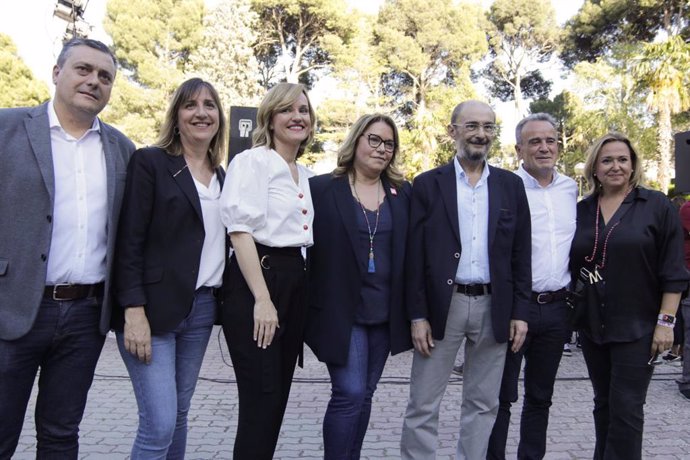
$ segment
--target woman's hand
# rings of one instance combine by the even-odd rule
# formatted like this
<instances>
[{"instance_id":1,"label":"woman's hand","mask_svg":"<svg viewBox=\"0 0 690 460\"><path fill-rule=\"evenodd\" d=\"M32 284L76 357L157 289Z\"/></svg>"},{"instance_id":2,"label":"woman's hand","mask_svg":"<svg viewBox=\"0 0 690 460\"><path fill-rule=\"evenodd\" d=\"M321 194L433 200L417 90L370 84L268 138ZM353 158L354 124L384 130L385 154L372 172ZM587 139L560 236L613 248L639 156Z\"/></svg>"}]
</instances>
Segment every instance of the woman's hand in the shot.
<instances>
[{"instance_id":1,"label":"woman's hand","mask_svg":"<svg viewBox=\"0 0 690 460\"><path fill-rule=\"evenodd\" d=\"M264 299L256 300L254 307L254 321L253 338L257 343L258 347L265 349L272 343L276 330L279 326L277 311L270 298Z\"/></svg>"},{"instance_id":2,"label":"woman's hand","mask_svg":"<svg viewBox=\"0 0 690 460\"><path fill-rule=\"evenodd\" d=\"M150 327L145 313L144 306L129 307L125 309L124 340L125 349L144 363L149 364L152 356L151 343Z\"/></svg>"},{"instance_id":3,"label":"woman's hand","mask_svg":"<svg viewBox=\"0 0 690 460\"><path fill-rule=\"evenodd\" d=\"M663 352L672 348L674 340L674 335L673 328L659 325L657 325L654 332L651 353L651 357L658 353L659 354L663 353Z\"/></svg>"}]
</instances>

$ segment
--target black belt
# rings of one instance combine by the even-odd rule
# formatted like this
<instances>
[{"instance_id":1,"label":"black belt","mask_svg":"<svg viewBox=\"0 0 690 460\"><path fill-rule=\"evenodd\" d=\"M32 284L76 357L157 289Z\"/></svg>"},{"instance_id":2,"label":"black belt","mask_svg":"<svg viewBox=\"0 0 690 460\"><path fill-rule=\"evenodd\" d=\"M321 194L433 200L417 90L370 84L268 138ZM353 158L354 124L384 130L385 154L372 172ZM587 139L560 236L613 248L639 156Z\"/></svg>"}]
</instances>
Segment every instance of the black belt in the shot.
<instances>
[{"instance_id":1,"label":"black belt","mask_svg":"<svg viewBox=\"0 0 690 460\"><path fill-rule=\"evenodd\" d=\"M277 269L282 270L306 269L305 264L300 247L270 247L255 242L260 262L261 267L265 270Z\"/></svg>"},{"instance_id":2,"label":"black belt","mask_svg":"<svg viewBox=\"0 0 690 460\"><path fill-rule=\"evenodd\" d=\"M561 288L561 289L554 291L536 292L532 291L532 301L538 304L547 304L558 301L564 300L567 298L568 292L566 288Z\"/></svg>"},{"instance_id":3,"label":"black belt","mask_svg":"<svg viewBox=\"0 0 690 460\"><path fill-rule=\"evenodd\" d=\"M456 284L456 292L464 294L468 296L480 296L487 295L491 294L491 284Z\"/></svg>"},{"instance_id":4,"label":"black belt","mask_svg":"<svg viewBox=\"0 0 690 460\"><path fill-rule=\"evenodd\" d=\"M46 286L44 290L44 298L49 298L58 301L69 301L87 298L90 297L99 297L103 295L104 289L104 283L100 283L87 285L73 284L61 284L50 286Z\"/></svg>"}]
</instances>

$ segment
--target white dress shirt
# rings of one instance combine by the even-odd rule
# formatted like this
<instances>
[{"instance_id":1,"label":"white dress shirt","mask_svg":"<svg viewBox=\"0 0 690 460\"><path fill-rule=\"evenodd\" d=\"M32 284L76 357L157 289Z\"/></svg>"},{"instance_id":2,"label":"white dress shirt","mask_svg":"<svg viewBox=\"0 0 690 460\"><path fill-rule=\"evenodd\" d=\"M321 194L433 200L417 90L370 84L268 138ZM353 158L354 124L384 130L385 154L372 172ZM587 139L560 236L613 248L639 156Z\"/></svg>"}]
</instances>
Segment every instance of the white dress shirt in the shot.
<instances>
[{"instance_id":1,"label":"white dress shirt","mask_svg":"<svg viewBox=\"0 0 690 460\"><path fill-rule=\"evenodd\" d=\"M219 201L221 194L221 188L217 177L214 173L208 187L193 178L199 198L201 206L205 235L200 258L200 263L196 286L197 290L200 286L219 287L222 283L225 254L225 239L226 231L220 217Z\"/></svg>"},{"instance_id":2,"label":"white dress shirt","mask_svg":"<svg viewBox=\"0 0 690 460\"><path fill-rule=\"evenodd\" d=\"M455 279L456 283L465 284L488 284L490 280L488 245L488 218L489 214L488 187L489 166L485 163L481 177L474 187L470 185L468 177L459 162L456 155L454 161L457 189L457 200L460 236L461 240L461 255Z\"/></svg>"},{"instance_id":3,"label":"white dress shirt","mask_svg":"<svg viewBox=\"0 0 690 460\"><path fill-rule=\"evenodd\" d=\"M106 274L107 226L108 214L107 181L105 158L101 141L99 120L95 118L92 126L81 138L77 139L67 133L61 126L54 109L53 102L49 101L48 111L55 184L52 237L47 266L47 275L46 284L51 285L63 283L92 284L104 281Z\"/></svg>"},{"instance_id":4,"label":"white dress shirt","mask_svg":"<svg viewBox=\"0 0 690 460\"><path fill-rule=\"evenodd\" d=\"M297 165L299 177L299 185L294 182L287 162L274 150L261 146L241 152L231 162L228 168L226 180L221 196L221 218L229 233L236 232L249 232L257 243L272 247L305 247L313 245L313 236L312 225L314 214L308 179L314 174L303 166Z\"/></svg>"},{"instance_id":5,"label":"white dress shirt","mask_svg":"<svg viewBox=\"0 0 690 460\"><path fill-rule=\"evenodd\" d=\"M552 182L544 188L521 165L516 173L523 180L529 204L531 217L532 247L532 290L536 292L555 291L567 286L570 282L570 275L568 269L570 249L576 226L576 209L578 190L574 180L554 170Z\"/></svg>"}]
</instances>

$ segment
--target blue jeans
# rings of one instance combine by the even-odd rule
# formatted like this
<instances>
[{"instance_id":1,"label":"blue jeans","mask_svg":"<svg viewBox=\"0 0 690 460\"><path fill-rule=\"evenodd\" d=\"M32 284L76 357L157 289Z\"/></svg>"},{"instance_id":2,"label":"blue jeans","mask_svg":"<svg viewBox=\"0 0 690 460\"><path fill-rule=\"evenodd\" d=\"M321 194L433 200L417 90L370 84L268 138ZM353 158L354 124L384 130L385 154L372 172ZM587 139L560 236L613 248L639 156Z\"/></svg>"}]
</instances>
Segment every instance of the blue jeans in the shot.
<instances>
[{"instance_id":1,"label":"blue jeans","mask_svg":"<svg viewBox=\"0 0 690 460\"><path fill-rule=\"evenodd\" d=\"M102 299L88 298L72 301L58 301L43 299L36 319L32 328L25 336L13 341L0 340L0 459L6 459L12 456L17 446L35 377L40 366L35 416L37 439L37 459L76 459L78 455L78 433L97 362L104 342L104 336L99 333L100 310Z\"/></svg>"},{"instance_id":2,"label":"blue jeans","mask_svg":"<svg viewBox=\"0 0 690 460\"><path fill-rule=\"evenodd\" d=\"M323 428L325 459L359 459L371 412L372 398L384 368L390 349L389 327L387 323L371 326L354 324L352 329L347 363L342 366L328 365L332 386L332 393L323 422Z\"/></svg>"},{"instance_id":3,"label":"blue jeans","mask_svg":"<svg viewBox=\"0 0 690 460\"><path fill-rule=\"evenodd\" d=\"M523 357L525 358L524 383L524 398L520 426L520 437L517 455L518 460L535 460L544 458L546 451L546 440L549 414L557 371L560 363L567 334L567 306L564 300L546 304L538 304L533 301L530 306L529 328L524 345L517 354L508 349L499 398L500 404L496 421L490 438L487 459L494 460L504 460L511 415L511 403L516 402L518 398L518 381Z\"/></svg>"},{"instance_id":4,"label":"blue jeans","mask_svg":"<svg viewBox=\"0 0 690 460\"><path fill-rule=\"evenodd\" d=\"M210 288L202 287L196 291L191 311L175 330L167 333L152 335L151 340L152 356L150 364L145 364L127 351L124 347L124 337L121 331L116 333L119 350L130 376L138 406L139 424L131 455L132 460L143 459L184 459L187 434L187 416L194 391L215 318L216 308L216 300Z\"/></svg>"}]
</instances>

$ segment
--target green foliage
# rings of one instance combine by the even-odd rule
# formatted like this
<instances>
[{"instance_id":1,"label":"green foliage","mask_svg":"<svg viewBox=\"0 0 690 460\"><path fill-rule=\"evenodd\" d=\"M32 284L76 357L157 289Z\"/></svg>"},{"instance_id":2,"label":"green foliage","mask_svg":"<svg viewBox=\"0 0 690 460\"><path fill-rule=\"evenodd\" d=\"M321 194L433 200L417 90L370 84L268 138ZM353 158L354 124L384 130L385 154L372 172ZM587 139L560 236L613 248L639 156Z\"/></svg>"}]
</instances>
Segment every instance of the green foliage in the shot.
<instances>
[{"instance_id":1,"label":"green foliage","mask_svg":"<svg viewBox=\"0 0 690 460\"><path fill-rule=\"evenodd\" d=\"M44 102L50 98L49 91L46 85L41 81L36 79L18 54L16 47L10 37L4 34L0 33L0 107L9 107L32 106L37 105Z\"/></svg>"},{"instance_id":2,"label":"green foliage","mask_svg":"<svg viewBox=\"0 0 690 460\"><path fill-rule=\"evenodd\" d=\"M266 87L277 80L284 80L295 83L301 78L311 81L310 73L315 70L326 68L334 63L352 36L353 17L348 13L345 0L252 0L252 8L259 17L258 40L254 50L262 66L265 79L263 83Z\"/></svg>"},{"instance_id":3,"label":"green foliage","mask_svg":"<svg viewBox=\"0 0 690 460\"><path fill-rule=\"evenodd\" d=\"M532 84L536 90L540 89L538 77L534 72L528 74L527 69L548 61L557 49L560 38L560 30L556 22L555 13L550 0L495 0L488 11L488 18L493 27L489 31L489 39L491 54L493 58L488 67L487 75L493 83L494 95L501 89L501 83L512 88L512 98L515 102L517 112L522 116L522 89ZM532 90L530 95L543 95L544 88L541 82L542 94L535 94Z\"/></svg>"},{"instance_id":4,"label":"green foliage","mask_svg":"<svg viewBox=\"0 0 690 460\"><path fill-rule=\"evenodd\" d=\"M523 97L536 100L548 98L552 86L552 82L545 79L540 70L533 70L528 72L520 79L520 92ZM496 66L490 65L483 75L488 78L489 82L488 90L492 96L504 102L514 100L515 96L514 88L511 83L502 78L500 74L496 73Z\"/></svg>"},{"instance_id":5,"label":"green foliage","mask_svg":"<svg viewBox=\"0 0 690 460\"><path fill-rule=\"evenodd\" d=\"M205 16L202 40L200 46L190 57L186 65L187 76L196 75L212 83L219 93L226 113L230 110L230 106L257 105L263 92L259 84L260 78L258 64L251 47L257 38L258 16L251 9L250 0L224 0Z\"/></svg>"},{"instance_id":6,"label":"green foliage","mask_svg":"<svg viewBox=\"0 0 690 460\"><path fill-rule=\"evenodd\" d=\"M687 20L690 15L690 2L683 0L586 0L577 14L567 22L565 30L564 49L562 55L564 62L571 67L582 61L592 61L608 52L614 47L623 43L652 42L659 32L664 32L666 36L681 35L687 38L690 33L690 25Z\"/></svg>"},{"instance_id":7,"label":"green foliage","mask_svg":"<svg viewBox=\"0 0 690 460\"><path fill-rule=\"evenodd\" d=\"M458 103L476 95L469 78L471 65L485 55L488 48L486 37L487 24L479 6L465 3L455 4L449 0L387 0L380 11L374 33L379 57L388 70L382 81L384 94L407 130L402 137L401 161L407 175L411 176L444 162L452 156L445 131L453 107Z\"/></svg>"},{"instance_id":8,"label":"green foliage","mask_svg":"<svg viewBox=\"0 0 690 460\"><path fill-rule=\"evenodd\" d=\"M401 75L394 84L399 84L400 88L393 88L404 94L404 98L416 106L413 110L418 108L425 109L427 94L430 88L444 84L451 84L457 78L464 78L468 73L469 67L486 53L488 46L485 33L487 25L478 5L461 3L456 5L449 0L387 0L380 12L377 26L375 31L380 56L391 71Z\"/></svg>"},{"instance_id":9,"label":"green foliage","mask_svg":"<svg viewBox=\"0 0 690 460\"><path fill-rule=\"evenodd\" d=\"M117 126L135 142L141 144L151 144L155 139L171 94L185 78L184 70L186 61L202 42L202 20L204 13L203 0L150 0L138 2L127 0L108 0L104 29L112 36L114 50L123 70L118 76L109 107L104 113L104 118Z\"/></svg>"},{"instance_id":10,"label":"green foliage","mask_svg":"<svg viewBox=\"0 0 690 460\"><path fill-rule=\"evenodd\" d=\"M635 63L633 70L637 83L637 89L647 92L646 102L649 108L657 114L658 125L657 140L659 157L658 168L658 180L661 191L666 192L670 184L670 172L672 157L673 132L672 127L672 115L681 112L690 108L690 78L687 73L690 66L690 47L680 35L674 35L664 41L649 43L642 45L641 50L634 58Z\"/></svg>"}]
</instances>

